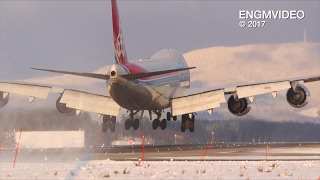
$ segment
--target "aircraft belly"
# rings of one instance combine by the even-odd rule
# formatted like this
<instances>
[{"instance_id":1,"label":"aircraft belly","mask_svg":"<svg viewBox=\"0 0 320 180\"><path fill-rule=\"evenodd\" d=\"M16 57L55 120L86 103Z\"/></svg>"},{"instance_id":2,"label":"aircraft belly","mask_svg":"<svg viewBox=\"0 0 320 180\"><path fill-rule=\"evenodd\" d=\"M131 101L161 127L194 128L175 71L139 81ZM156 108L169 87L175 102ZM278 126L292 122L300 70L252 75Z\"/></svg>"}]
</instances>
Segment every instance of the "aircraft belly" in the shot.
<instances>
[{"instance_id":1,"label":"aircraft belly","mask_svg":"<svg viewBox=\"0 0 320 180\"><path fill-rule=\"evenodd\" d=\"M152 87L148 86L142 86L131 83L129 83L124 86L116 85L110 85L110 94L114 101L122 107L129 110L160 110L169 107L169 100L154 90Z\"/></svg>"}]
</instances>

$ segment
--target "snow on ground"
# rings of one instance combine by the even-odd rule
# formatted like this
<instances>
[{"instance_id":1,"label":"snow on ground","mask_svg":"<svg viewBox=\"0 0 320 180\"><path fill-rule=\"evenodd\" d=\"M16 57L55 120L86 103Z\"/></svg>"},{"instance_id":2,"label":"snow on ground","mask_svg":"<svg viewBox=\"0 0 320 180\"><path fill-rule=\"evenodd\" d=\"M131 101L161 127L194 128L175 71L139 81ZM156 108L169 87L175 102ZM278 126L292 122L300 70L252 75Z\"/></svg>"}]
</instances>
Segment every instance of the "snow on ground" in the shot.
<instances>
[{"instance_id":1,"label":"snow on ground","mask_svg":"<svg viewBox=\"0 0 320 180\"><path fill-rule=\"evenodd\" d=\"M199 161L146 161L142 163L131 161L104 161L99 160L95 161L82 161L66 163L17 163L14 170L11 163L0 163L0 179L211 179L215 180L232 179L316 179L320 178L320 160L308 161L227 161L206 161L199 163Z\"/></svg>"}]
</instances>

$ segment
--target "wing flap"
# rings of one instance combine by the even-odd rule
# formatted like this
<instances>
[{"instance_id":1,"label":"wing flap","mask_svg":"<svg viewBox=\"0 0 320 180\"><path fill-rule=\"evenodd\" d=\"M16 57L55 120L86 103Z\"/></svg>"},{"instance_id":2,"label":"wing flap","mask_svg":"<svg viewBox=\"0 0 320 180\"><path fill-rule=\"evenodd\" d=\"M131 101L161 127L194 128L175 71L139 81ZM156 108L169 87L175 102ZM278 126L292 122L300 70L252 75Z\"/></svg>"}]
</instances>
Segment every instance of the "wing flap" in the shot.
<instances>
[{"instance_id":1,"label":"wing flap","mask_svg":"<svg viewBox=\"0 0 320 180\"><path fill-rule=\"evenodd\" d=\"M210 109L220 107L220 103L226 102L223 89L217 89L219 90L214 90L207 92L199 94L197 94L175 98L171 99L171 111L173 116L179 115L182 114L186 114L195 112L203 110L206 110ZM189 93L185 90L184 89L185 93Z\"/></svg>"},{"instance_id":2,"label":"wing flap","mask_svg":"<svg viewBox=\"0 0 320 180\"><path fill-rule=\"evenodd\" d=\"M93 112L100 114L111 115L116 116L118 115L120 111L120 107L112 98L100 95L84 92L66 89L63 94L61 98L60 103L65 103L67 107L79 110L81 110Z\"/></svg>"},{"instance_id":3,"label":"wing flap","mask_svg":"<svg viewBox=\"0 0 320 180\"><path fill-rule=\"evenodd\" d=\"M0 91L8 93L16 94L26 96L37 98L46 99L49 94L51 90L51 87L47 86L32 85L26 84L10 83L4 82L0 82Z\"/></svg>"},{"instance_id":4,"label":"wing flap","mask_svg":"<svg viewBox=\"0 0 320 180\"><path fill-rule=\"evenodd\" d=\"M269 83L259 84L244 86L236 87L236 92L238 96L238 98L248 97L267 93L276 92L280 90L291 88L290 81L283 81L281 82L277 82Z\"/></svg>"}]
</instances>

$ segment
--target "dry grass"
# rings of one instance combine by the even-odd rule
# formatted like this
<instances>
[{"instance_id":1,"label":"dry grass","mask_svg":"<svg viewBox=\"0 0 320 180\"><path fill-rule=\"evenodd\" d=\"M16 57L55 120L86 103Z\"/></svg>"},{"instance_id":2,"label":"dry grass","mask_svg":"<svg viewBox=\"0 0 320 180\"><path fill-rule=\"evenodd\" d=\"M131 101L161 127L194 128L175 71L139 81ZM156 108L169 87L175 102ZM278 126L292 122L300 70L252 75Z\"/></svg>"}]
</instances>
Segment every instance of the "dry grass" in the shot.
<instances>
[{"instance_id":1,"label":"dry grass","mask_svg":"<svg viewBox=\"0 0 320 180\"><path fill-rule=\"evenodd\" d=\"M277 173L277 177L286 176L292 176L294 174L290 173L279 173L278 175Z\"/></svg>"},{"instance_id":2,"label":"dry grass","mask_svg":"<svg viewBox=\"0 0 320 180\"><path fill-rule=\"evenodd\" d=\"M106 173L100 175L101 178L109 178L110 176L108 172L104 172Z\"/></svg>"},{"instance_id":3,"label":"dry grass","mask_svg":"<svg viewBox=\"0 0 320 180\"><path fill-rule=\"evenodd\" d=\"M199 174L203 174L207 171L203 170L198 171L200 170L195 171Z\"/></svg>"},{"instance_id":4,"label":"dry grass","mask_svg":"<svg viewBox=\"0 0 320 180\"><path fill-rule=\"evenodd\" d=\"M239 169L244 170L248 169L247 168L246 166L240 166Z\"/></svg>"},{"instance_id":5,"label":"dry grass","mask_svg":"<svg viewBox=\"0 0 320 180\"><path fill-rule=\"evenodd\" d=\"M130 171L127 171L126 167L123 171L123 174L130 174Z\"/></svg>"},{"instance_id":6,"label":"dry grass","mask_svg":"<svg viewBox=\"0 0 320 180\"><path fill-rule=\"evenodd\" d=\"M274 163L270 164L269 163L269 167L271 167L273 169L277 167L278 167L278 165Z\"/></svg>"},{"instance_id":7,"label":"dry grass","mask_svg":"<svg viewBox=\"0 0 320 180\"><path fill-rule=\"evenodd\" d=\"M137 167L141 166L141 162L139 160L138 163L134 162L135 166Z\"/></svg>"},{"instance_id":8,"label":"dry grass","mask_svg":"<svg viewBox=\"0 0 320 180\"><path fill-rule=\"evenodd\" d=\"M264 171L267 172L272 172L272 168L268 168Z\"/></svg>"}]
</instances>

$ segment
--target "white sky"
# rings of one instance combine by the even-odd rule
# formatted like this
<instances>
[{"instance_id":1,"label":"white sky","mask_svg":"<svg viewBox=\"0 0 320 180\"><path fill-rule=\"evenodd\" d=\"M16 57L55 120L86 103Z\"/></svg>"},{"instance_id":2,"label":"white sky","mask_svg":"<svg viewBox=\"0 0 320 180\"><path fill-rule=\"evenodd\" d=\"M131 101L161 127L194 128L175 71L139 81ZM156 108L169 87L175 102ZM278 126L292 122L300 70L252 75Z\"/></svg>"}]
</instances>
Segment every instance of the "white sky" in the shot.
<instances>
[{"instance_id":1,"label":"white sky","mask_svg":"<svg viewBox=\"0 0 320 180\"><path fill-rule=\"evenodd\" d=\"M249 1L159 1L118 1L123 32L129 59L147 58L159 50L168 47L176 49L183 53L193 50L215 46L236 46L248 44L299 42L303 40L303 32L306 27L308 41L320 42L320 1L282 1L278 2L268 1L259 2ZM111 8L110 1L0 1L0 79L9 81L47 75L51 73L32 71L29 67L40 67L73 71L82 71L91 72L105 65L112 64L114 58L112 39ZM303 10L305 14L304 20L267 20L265 28L239 28L239 10Z\"/></svg>"}]
</instances>

